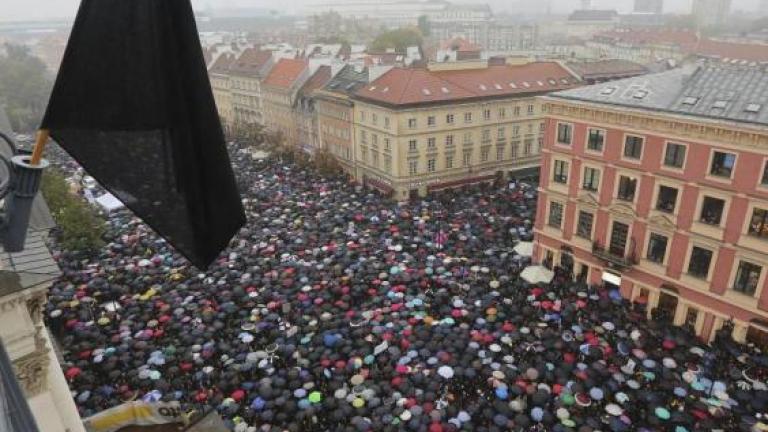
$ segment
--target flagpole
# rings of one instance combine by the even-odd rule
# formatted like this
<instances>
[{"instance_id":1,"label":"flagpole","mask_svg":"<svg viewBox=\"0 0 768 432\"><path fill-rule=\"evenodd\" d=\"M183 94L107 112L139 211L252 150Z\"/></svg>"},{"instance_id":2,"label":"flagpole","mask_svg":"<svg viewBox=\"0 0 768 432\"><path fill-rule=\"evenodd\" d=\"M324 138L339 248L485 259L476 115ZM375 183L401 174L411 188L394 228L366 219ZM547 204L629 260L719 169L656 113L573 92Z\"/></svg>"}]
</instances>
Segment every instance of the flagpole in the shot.
<instances>
[{"instance_id":1,"label":"flagpole","mask_svg":"<svg viewBox=\"0 0 768 432\"><path fill-rule=\"evenodd\" d=\"M38 132L36 141L30 162L30 165L34 166L38 165L42 157L44 149L49 137L49 129L40 129Z\"/></svg>"}]
</instances>

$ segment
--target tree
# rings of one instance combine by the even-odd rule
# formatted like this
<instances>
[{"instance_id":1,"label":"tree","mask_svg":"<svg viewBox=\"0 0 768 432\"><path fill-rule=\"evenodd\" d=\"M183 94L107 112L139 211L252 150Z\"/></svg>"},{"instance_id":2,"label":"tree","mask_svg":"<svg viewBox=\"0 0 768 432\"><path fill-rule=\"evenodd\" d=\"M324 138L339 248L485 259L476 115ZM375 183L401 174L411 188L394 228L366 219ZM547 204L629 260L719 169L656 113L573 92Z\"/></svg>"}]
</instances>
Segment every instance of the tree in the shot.
<instances>
[{"instance_id":1,"label":"tree","mask_svg":"<svg viewBox=\"0 0 768 432\"><path fill-rule=\"evenodd\" d=\"M41 188L58 228L57 239L60 246L64 249L75 252L90 252L100 249L104 244L102 237L105 231L105 225L103 220L91 206L71 192L63 174L55 169L49 169L44 173Z\"/></svg>"},{"instance_id":2,"label":"tree","mask_svg":"<svg viewBox=\"0 0 768 432\"><path fill-rule=\"evenodd\" d=\"M431 32L430 23L427 16L426 15L422 15L418 17L418 28L421 33L424 37L426 37L430 36Z\"/></svg>"},{"instance_id":3,"label":"tree","mask_svg":"<svg viewBox=\"0 0 768 432\"><path fill-rule=\"evenodd\" d=\"M14 131L25 132L36 129L40 124L52 86L52 78L41 60L31 55L27 47L17 45L5 44L5 55L0 55L0 105L4 105Z\"/></svg>"},{"instance_id":4,"label":"tree","mask_svg":"<svg viewBox=\"0 0 768 432\"><path fill-rule=\"evenodd\" d=\"M371 44L371 51L385 51L389 49L393 49L397 52L405 52L407 47L414 46L422 46L423 38L418 28L413 27L401 28L385 32L379 35Z\"/></svg>"}]
</instances>

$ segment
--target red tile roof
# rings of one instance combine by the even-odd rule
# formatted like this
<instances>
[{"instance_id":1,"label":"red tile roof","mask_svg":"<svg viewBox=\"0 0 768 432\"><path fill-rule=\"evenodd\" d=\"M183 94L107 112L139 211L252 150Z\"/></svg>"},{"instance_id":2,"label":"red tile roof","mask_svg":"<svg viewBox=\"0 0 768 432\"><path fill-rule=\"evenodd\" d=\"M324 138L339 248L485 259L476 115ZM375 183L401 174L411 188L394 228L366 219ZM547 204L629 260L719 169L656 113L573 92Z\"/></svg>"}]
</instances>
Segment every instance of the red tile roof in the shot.
<instances>
[{"instance_id":1,"label":"red tile roof","mask_svg":"<svg viewBox=\"0 0 768 432\"><path fill-rule=\"evenodd\" d=\"M332 71L330 66L326 65L321 65L313 75L307 81L303 86L300 92L306 95L308 95L315 90L324 86L332 77Z\"/></svg>"},{"instance_id":2,"label":"red tile roof","mask_svg":"<svg viewBox=\"0 0 768 432\"><path fill-rule=\"evenodd\" d=\"M753 44L729 42L710 40L702 40L695 49L695 53L702 56L751 61L762 62L768 61L768 45L760 44Z\"/></svg>"},{"instance_id":3,"label":"red tile roof","mask_svg":"<svg viewBox=\"0 0 768 432\"><path fill-rule=\"evenodd\" d=\"M355 93L358 98L389 105L405 105L456 101L488 97L508 96L548 92L573 88L581 83L559 64L554 62L538 62L521 65L494 65L483 68L449 71L430 71L426 69L416 69L394 68L369 84L364 86Z\"/></svg>"},{"instance_id":4,"label":"red tile roof","mask_svg":"<svg viewBox=\"0 0 768 432\"><path fill-rule=\"evenodd\" d=\"M696 43L699 38L695 32L688 30L664 29L633 29L631 30L623 29L613 30L601 33L595 36L595 39L609 40L637 45L650 44L659 44L685 46Z\"/></svg>"},{"instance_id":5,"label":"red tile roof","mask_svg":"<svg viewBox=\"0 0 768 432\"><path fill-rule=\"evenodd\" d=\"M228 73L232 64L236 59L235 55L228 53L223 53L217 57L210 69L211 72L220 73Z\"/></svg>"},{"instance_id":6,"label":"red tile roof","mask_svg":"<svg viewBox=\"0 0 768 432\"><path fill-rule=\"evenodd\" d=\"M264 51L254 48L248 48L242 52L235 62L231 66L231 72L247 76L258 76L261 72L265 64L271 59L272 55L271 51Z\"/></svg>"},{"instance_id":7,"label":"red tile roof","mask_svg":"<svg viewBox=\"0 0 768 432\"><path fill-rule=\"evenodd\" d=\"M284 58L277 62L264 81L265 85L284 88L290 88L302 74L308 66L306 60L302 59L288 59Z\"/></svg>"}]
</instances>

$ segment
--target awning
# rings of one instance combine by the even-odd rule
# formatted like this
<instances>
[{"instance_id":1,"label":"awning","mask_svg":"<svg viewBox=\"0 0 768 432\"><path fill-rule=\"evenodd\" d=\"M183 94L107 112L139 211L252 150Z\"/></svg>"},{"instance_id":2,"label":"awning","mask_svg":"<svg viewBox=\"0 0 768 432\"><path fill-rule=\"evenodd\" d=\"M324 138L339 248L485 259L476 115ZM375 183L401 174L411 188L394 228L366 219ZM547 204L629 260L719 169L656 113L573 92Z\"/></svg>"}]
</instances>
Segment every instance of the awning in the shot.
<instances>
[{"instance_id":1,"label":"awning","mask_svg":"<svg viewBox=\"0 0 768 432\"><path fill-rule=\"evenodd\" d=\"M621 286L621 276L608 272L603 272L602 276L602 280L609 283L613 284L617 286Z\"/></svg>"},{"instance_id":2,"label":"awning","mask_svg":"<svg viewBox=\"0 0 768 432\"><path fill-rule=\"evenodd\" d=\"M445 182L432 184L428 185L428 191L435 191L452 188L488 181L496 179L496 175L487 175L485 176L475 177Z\"/></svg>"}]
</instances>

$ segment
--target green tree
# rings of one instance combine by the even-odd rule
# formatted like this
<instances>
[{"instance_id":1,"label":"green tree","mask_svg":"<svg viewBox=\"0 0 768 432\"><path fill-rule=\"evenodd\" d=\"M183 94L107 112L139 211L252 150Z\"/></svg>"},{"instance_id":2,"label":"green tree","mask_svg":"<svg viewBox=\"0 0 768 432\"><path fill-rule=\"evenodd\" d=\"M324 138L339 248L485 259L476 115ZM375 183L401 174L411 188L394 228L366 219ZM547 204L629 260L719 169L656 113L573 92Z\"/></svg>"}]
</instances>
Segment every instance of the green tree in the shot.
<instances>
[{"instance_id":1,"label":"green tree","mask_svg":"<svg viewBox=\"0 0 768 432\"><path fill-rule=\"evenodd\" d=\"M39 125L43 115L52 86L52 78L43 62L38 58L32 55L27 47L16 45L4 44L5 55L0 55L0 104L5 107L13 128L17 131L24 132L36 129Z\"/></svg>"},{"instance_id":2,"label":"green tree","mask_svg":"<svg viewBox=\"0 0 768 432\"><path fill-rule=\"evenodd\" d=\"M388 49L393 49L398 52L405 52L407 47L414 46L421 46L424 38L418 28L414 27L408 27L406 28L401 28L385 32L379 35L371 44L372 51L385 51Z\"/></svg>"},{"instance_id":3,"label":"green tree","mask_svg":"<svg viewBox=\"0 0 768 432\"><path fill-rule=\"evenodd\" d=\"M57 239L62 248L72 251L91 252L101 248L104 244L102 237L105 231L105 225L103 220L89 204L71 192L63 174L55 169L50 169L43 174L41 189L59 229Z\"/></svg>"}]
</instances>

